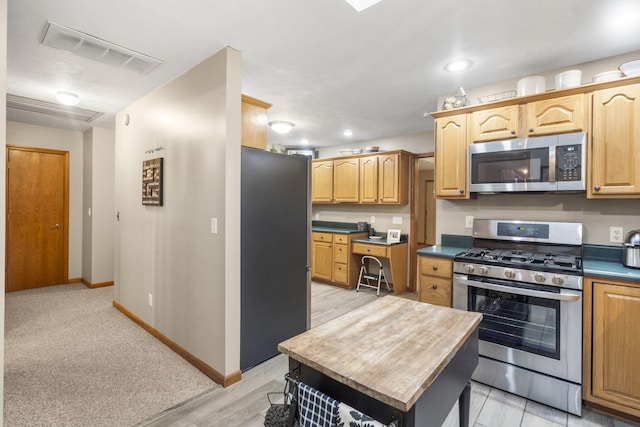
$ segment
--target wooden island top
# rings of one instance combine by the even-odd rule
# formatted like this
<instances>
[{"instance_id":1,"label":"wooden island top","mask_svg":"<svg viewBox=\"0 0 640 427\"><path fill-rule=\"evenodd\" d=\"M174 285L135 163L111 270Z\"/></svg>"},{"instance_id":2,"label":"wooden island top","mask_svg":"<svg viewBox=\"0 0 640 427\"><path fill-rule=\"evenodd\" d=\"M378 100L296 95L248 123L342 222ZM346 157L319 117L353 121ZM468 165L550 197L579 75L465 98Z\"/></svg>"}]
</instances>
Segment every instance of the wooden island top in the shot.
<instances>
[{"instance_id":1,"label":"wooden island top","mask_svg":"<svg viewBox=\"0 0 640 427\"><path fill-rule=\"evenodd\" d=\"M404 412L408 411L447 366L468 338L476 329L482 318L482 314L427 304L393 296L386 296L335 319L318 326L279 344L277 349L290 358L310 367L333 379L377 400Z\"/></svg>"}]
</instances>

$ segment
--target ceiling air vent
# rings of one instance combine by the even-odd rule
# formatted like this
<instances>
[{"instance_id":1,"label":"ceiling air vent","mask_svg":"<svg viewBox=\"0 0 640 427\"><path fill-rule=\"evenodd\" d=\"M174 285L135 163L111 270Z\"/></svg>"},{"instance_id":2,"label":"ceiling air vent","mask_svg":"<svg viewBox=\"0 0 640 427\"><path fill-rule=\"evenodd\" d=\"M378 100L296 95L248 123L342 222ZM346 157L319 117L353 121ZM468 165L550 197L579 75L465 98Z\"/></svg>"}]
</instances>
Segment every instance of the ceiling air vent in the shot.
<instances>
[{"instance_id":1,"label":"ceiling air vent","mask_svg":"<svg viewBox=\"0 0 640 427\"><path fill-rule=\"evenodd\" d=\"M23 111L32 112L83 121L89 123L103 115L103 113L81 108L64 106L56 103L28 98L15 95L7 94L6 101L6 108Z\"/></svg>"},{"instance_id":2,"label":"ceiling air vent","mask_svg":"<svg viewBox=\"0 0 640 427\"><path fill-rule=\"evenodd\" d=\"M130 70L146 75L164 62L154 58L109 42L82 32L50 22L47 22L44 34L41 41L43 45L67 51L80 56L113 66Z\"/></svg>"}]
</instances>

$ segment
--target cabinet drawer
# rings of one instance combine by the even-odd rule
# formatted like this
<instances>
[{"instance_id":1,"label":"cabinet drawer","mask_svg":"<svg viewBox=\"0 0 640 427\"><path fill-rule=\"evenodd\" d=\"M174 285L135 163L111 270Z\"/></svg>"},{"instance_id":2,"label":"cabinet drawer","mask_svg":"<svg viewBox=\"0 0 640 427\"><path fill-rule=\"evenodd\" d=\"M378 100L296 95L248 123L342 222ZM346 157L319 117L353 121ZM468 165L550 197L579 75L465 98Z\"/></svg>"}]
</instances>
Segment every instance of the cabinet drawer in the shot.
<instances>
[{"instance_id":1,"label":"cabinet drawer","mask_svg":"<svg viewBox=\"0 0 640 427\"><path fill-rule=\"evenodd\" d=\"M335 263L340 263L347 264L348 260L348 245L346 244L342 244L334 243L333 248L333 259Z\"/></svg>"},{"instance_id":2,"label":"cabinet drawer","mask_svg":"<svg viewBox=\"0 0 640 427\"><path fill-rule=\"evenodd\" d=\"M330 233L317 232L313 232L312 235L313 240L316 241L332 242L333 240L333 235Z\"/></svg>"},{"instance_id":3,"label":"cabinet drawer","mask_svg":"<svg viewBox=\"0 0 640 427\"><path fill-rule=\"evenodd\" d=\"M354 254L372 255L373 256L387 257L387 247L378 245L365 244L361 243L354 243L352 250Z\"/></svg>"},{"instance_id":4,"label":"cabinet drawer","mask_svg":"<svg viewBox=\"0 0 640 427\"><path fill-rule=\"evenodd\" d=\"M349 243L349 236L345 234L335 234L333 235L334 243L347 244Z\"/></svg>"},{"instance_id":5,"label":"cabinet drawer","mask_svg":"<svg viewBox=\"0 0 640 427\"><path fill-rule=\"evenodd\" d=\"M452 261L448 259L443 258L431 257L420 257L419 262L419 268L420 274L424 275L428 275L440 277L445 278L452 278Z\"/></svg>"},{"instance_id":6,"label":"cabinet drawer","mask_svg":"<svg viewBox=\"0 0 640 427\"><path fill-rule=\"evenodd\" d=\"M336 263L335 262L333 270L333 282L344 284L348 284L348 264Z\"/></svg>"},{"instance_id":7,"label":"cabinet drawer","mask_svg":"<svg viewBox=\"0 0 640 427\"><path fill-rule=\"evenodd\" d=\"M453 281L433 276L419 275L419 293L418 297L419 301L448 307L452 307L452 282Z\"/></svg>"}]
</instances>

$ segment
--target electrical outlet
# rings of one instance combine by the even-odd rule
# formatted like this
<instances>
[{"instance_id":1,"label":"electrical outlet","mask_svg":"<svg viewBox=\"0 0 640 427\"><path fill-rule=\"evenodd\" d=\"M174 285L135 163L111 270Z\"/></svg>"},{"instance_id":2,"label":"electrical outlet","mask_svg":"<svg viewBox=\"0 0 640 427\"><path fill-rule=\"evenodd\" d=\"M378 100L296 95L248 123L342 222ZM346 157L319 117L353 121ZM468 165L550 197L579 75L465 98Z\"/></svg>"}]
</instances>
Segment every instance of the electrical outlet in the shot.
<instances>
[{"instance_id":1,"label":"electrical outlet","mask_svg":"<svg viewBox=\"0 0 640 427\"><path fill-rule=\"evenodd\" d=\"M218 233L218 229L217 218L211 218L211 234L216 234Z\"/></svg>"},{"instance_id":2,"label":"electrical outlet","mask_svg":"<svg viewBox=\"0 0 640 427\"><path fill-rule=\"evenodd\" d=\"M402 217L400 216L393 216L392 219L392 223L395 224L402 224Z\"/></svg>"},{"instance_id":3,"label":"electrical outlet","mask_svg":"<svg viewBox=\"0 0 640 427\"><path fill-rule=\"evenodd\" d=\"M474 217L472 216L466 216L465 221L465 227L468 228L473 228L473 223Z\"/></svg>"},{"instance_id":4,"label":"electrical outlet","mask_svg":"<svg viewBox=\"0 0 640 427\"><path fill-rule=\"evenodd\" d=\"M370 224L374 224L375 222L375 216L371 216L370 220Z\"/></svg>"},{"instance_id":5,"label":"electrical outlet","mask_svg":"<svg viewBox=\"0 0 640 427\"><path fill-rule=\"evenodd\" d=\"M149 293L148 296L148 304L149 306L153 306L153 298L152 293Z\"/></svg>"},{"instance_id":6,"label":"electrical outlet","mask_svg":"<svg viewBox=\"0 0 640 427\"><path fill-rule=\"evenodd\" d=\"M615 243L622 243L623 241L623 228L621 227L610 227L610 242Z\"/></svg>"}]
</instances>

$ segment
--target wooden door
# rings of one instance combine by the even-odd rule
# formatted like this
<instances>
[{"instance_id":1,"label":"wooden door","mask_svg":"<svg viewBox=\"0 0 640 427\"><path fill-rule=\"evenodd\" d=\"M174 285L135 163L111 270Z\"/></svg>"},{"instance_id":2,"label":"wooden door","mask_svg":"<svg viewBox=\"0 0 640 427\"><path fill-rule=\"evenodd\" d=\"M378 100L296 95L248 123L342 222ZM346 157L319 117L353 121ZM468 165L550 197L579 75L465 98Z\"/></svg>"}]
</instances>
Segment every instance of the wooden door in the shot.
<instances>
[{"instance_id":1,"label":"wooden door","mask_svg":"<svg viewBox=\"0 0 640 427\"><path fill-rule=\"evenodd\" d=\"M634 409L640 410L640 356L640 336L637 332L637 328L640 323L640 288L623 286L601 283L594 283L593 292L593 358L592 362L593 382L592 387L594 396Z\"/></svg>"},{"instance_id":2,"label":"wooden door","mask_svg":"<svg viewBox=\"0 0 640 427\"><path fill-rule=\"evenodd\" d=\"M312 161L312 203L331 203L333 200L333 161L329 160L330 161Z\"/></svg>"},{"instance_id":3,"label":"wooden door","mask_svg":"<svg viewBox=\"0 0 640 427\"><path fill-rule=\"evenodd\" d=\"M6 291L14 291L64 283L68 280L68 152L62 151L7 146L7 192L6 275Z\"/></svg>"},{"instance_id":4,"label":"wooden door","mask_svg":"<svg viewBox=\"0 0 640 427\"><path fill-rule=\"evenodd\" d=\"M640 195L640 84L609 89L594 92L593 101L593 132L592 151L593 155L589 156L591 175L591 185L587 193L589 197L609 196L613 195L628 196Z\"/></svg>"},{"instance_id":5,"label":"wooden door","mask_svg":"<svg viewBox=\"0 0 640 427\"><path fill-rule=\"evenodd\" d=\"M466 189L467 185L467 118L466 114L451 116L437 119L435 125L435 196L441 198L470 198Z\"/></svg>"},{"instance_id":6,"label":"wooden door","mask_svg":"<svg viewBox=\"0 0 640 427\"><path fill-rule=\"evenodd\" d=\"M436 205L434 195L434 182L428 179L425 183L425 204L424 221L425 239L424 243L427 245L436 245Z\"/></svg>"},{"instance_id":7,"label":"wooden door","mask_svg":"<svg viewBox=\"0 0 640 427\"><path fill-rule=\"evenodd\" d=\"M360 203L378 203L378 156L369 156L360 158Z\"/></svg>"},{"instance_id":8,"label":"wooden door","mask_svg":"<svg viewBox=\"0 0 640 427\"><path fill-rule=\"evenodd\" d=\"M519 127L519 109L518 105L514 105L503 107L490 109L488 110L476 111L471 114L471 133L473 142L490 141L494 140L514 138L518 137Z\"/></svg>"},{"instance_id":9,"label":"wooden door","mask_svg":"<svg viewBox=\"0 0 640 427\"><path fill-rule=\"evenodd\" d=\"M581 131L585 129L585 114L586 110L585 105L585 95L579 94L528 103L526 107L527 115L527 135L531 136L560 133L568 132Z\"/></svg>"},{"instance_id":10,"label":"wooden door","mask_svg":"<svg viewBox=\"0 0 640 427\"><path fill-rule=\"evenodd\" d=\"M334 185L333 190L334 202L341 203L346 202L359 203L359 158L350 158L348 159L337 159L333 161L333 171L334 175L333 184Z\"/></svg>"}]
</instances>

